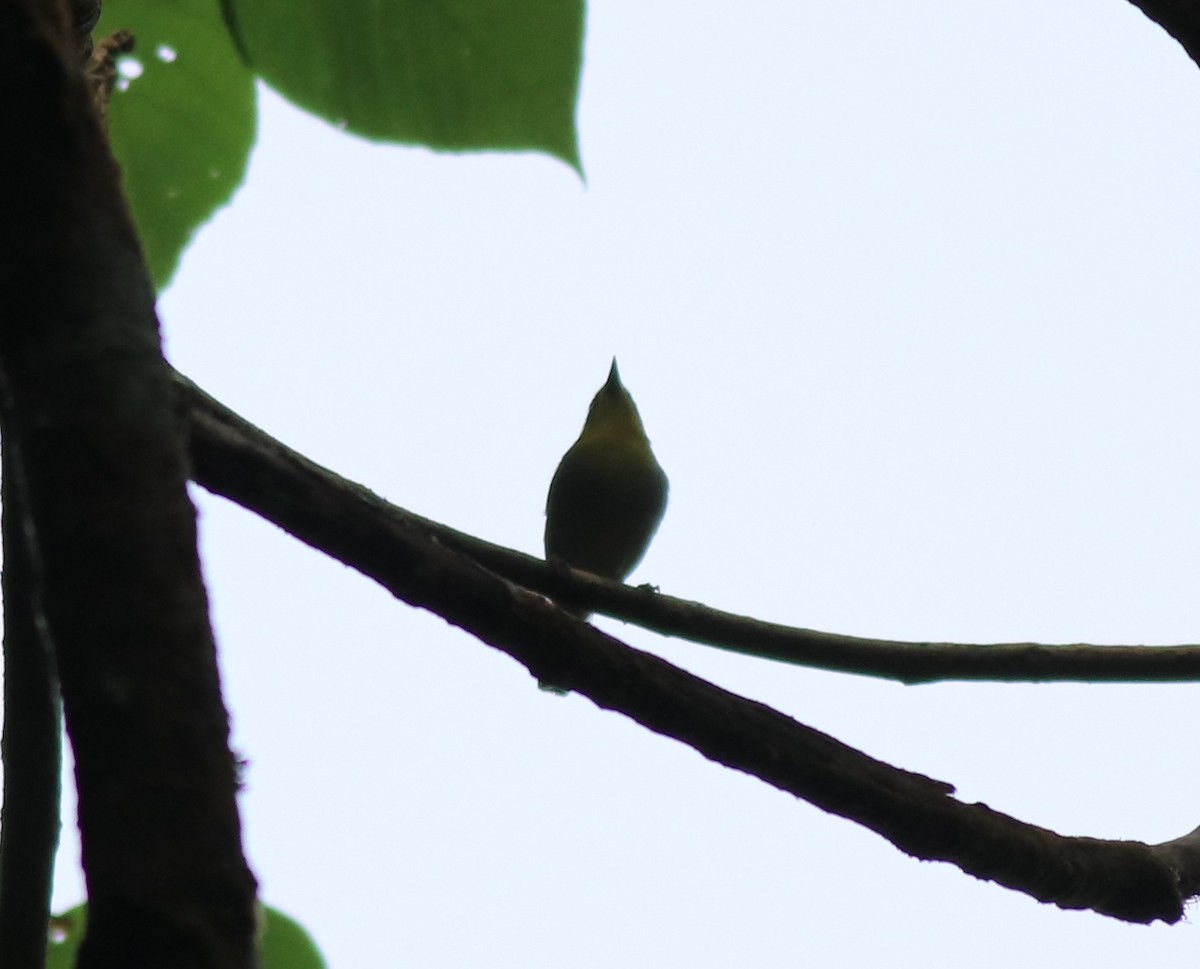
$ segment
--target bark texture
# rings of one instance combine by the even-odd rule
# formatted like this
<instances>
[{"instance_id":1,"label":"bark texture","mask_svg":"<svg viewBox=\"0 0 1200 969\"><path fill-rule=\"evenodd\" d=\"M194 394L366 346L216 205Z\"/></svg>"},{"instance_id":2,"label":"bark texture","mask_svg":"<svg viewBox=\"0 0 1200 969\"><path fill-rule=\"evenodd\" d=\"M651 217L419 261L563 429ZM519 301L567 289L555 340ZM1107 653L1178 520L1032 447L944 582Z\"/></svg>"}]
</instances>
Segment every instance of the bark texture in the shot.
<instances>
[{"instance_id":1,"label":"bark texture","mask_svg":"<svg viewBox=\"0 0 1200 969\"><path fill-rule=\"evenodd\" d=\"M0 128L5 146L0 161L0 380L4 436L17 444L26 528L39 568L37 601L56 652L67 730L75 755L83 862L89 893L89 923L79 967L235 969L253 965L254 883L242 855L235 799L236 779L195 543L195 514L186 491L187 465L181 412L161 350L151 285L84 74L76 19L60 0L0 0Z\"/></svg>"}]
</instances>

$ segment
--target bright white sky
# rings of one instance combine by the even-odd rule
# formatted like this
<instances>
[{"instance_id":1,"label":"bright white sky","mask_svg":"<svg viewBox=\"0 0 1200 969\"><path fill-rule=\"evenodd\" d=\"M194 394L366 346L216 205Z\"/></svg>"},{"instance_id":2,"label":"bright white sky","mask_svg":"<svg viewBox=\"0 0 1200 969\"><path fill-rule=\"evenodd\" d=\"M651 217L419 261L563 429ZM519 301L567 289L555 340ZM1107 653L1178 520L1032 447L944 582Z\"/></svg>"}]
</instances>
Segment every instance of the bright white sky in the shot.
<instances>
[{"instance_id":1,"label":"bright white sky","mask_svg":"<svg viewBox=\"0 0 1200 969\"><path fill-rule=\"evenodd\" d=\"M663 529L634 579L722 608L827 631L911 639L1180 643L1200 640L1200 325L1200 72L1173 41L1123 0L1006 3L708 4L594 4L579 117L588 182L539 155L452 157L358 142L263 94L262 134L244 190L198 238L161 307L170 358L201 385L292 446L411 510L527 552L540 552L544 491L616 353L673 489ZM874 834L726 769L578 698L544 695L520 666L227 503L199 492L205 560L238 750L251 761L243 804L247 847L265 898L309 927L333 966L576 967L1135 966L1194 966L1200 940L1195 925L1133 927L1089 913L1063 913L945 866L911 861ZM1068 834L1161 841L1200 825L1200 686L903 686L732 657L600 620L630 641L892 763L958 784L961 796ZM55 904L78 901L77 845L67 837Z\"/></svg>"}]
</instances>

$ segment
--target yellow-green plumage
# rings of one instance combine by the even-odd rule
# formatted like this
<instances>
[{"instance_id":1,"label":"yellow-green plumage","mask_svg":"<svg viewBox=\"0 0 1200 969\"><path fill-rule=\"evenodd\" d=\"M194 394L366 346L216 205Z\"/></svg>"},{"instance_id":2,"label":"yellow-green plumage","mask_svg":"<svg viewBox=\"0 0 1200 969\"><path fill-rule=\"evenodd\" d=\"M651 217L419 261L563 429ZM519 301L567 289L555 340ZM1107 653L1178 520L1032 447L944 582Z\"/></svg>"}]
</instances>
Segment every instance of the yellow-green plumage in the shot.
<instances>
[{"instance_id":1,"label":"yellow-green plumage","mask_svg":"<svg viewBox=\"0 0 1200 969\"><path fill-rule=\"evenodd\" d=\"M545 550L547 559L618 581L624 580L642 558L664 515L669 482L654 456L633 399L621 383L615 358L607 381L594 398L580 436L561 461L551 483L546 506Z\"/></svg>"}]
</instances>

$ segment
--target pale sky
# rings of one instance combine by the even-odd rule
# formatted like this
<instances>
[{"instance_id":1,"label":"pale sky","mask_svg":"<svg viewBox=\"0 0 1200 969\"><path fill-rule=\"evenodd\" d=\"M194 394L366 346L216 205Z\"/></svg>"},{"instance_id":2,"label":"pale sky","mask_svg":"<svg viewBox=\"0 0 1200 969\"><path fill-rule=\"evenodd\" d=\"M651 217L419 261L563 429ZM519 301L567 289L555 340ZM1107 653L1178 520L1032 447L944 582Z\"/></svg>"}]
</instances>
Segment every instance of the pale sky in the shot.
<instances>
[{"instance_id":1,"label":"pale sky","mask_svg":"<svg viewBox=\"0 0 1200 969\"><path fill-rule=\"evenodd\" d=\"M210 392L293 447L410 510L526 552L540 553L544 493L615 353L673 489L663 528L633 580L728 610L826 631L904 639L1168 644L1200 641L1200 385L1200 71L1170 38L1125 1L1034 3L685 4L593 4L579 116L586 186L564 164L535 155L455 157L357 142L263 92L261 136L243 191L199 236L160 306L170 359ZM228 503L198 491L205 565L238 751L251 761L242 803L247 850L265 898L310 929L332 967L845 967L1194 966L1200 941L1196 925L1134 927L1090 913L1065 913L940 864L916 863L880 838L573 697L544 695L521 666ZM614 634L891 763L956 784L960 796L1065 834L1162 842L1200 825L1200 686L958 685L907 687L726 655L600 620ZM69 815L55 905L78 902L77 848Z\"/></svg>"}]
</instances>

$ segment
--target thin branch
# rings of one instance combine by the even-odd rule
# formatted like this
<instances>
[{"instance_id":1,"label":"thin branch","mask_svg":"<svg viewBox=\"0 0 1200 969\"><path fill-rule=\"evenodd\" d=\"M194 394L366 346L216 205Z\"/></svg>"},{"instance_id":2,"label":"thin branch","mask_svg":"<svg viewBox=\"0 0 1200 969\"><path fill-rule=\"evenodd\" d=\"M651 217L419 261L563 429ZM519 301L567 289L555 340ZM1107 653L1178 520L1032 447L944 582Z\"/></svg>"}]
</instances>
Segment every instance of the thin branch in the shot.
<instances>
[{"instance_id":1,"label":"thin branch","mask_svg":"<svg viewBox=\"0 0 1200 969\"><path fill-rule=\"evenodd\" d=\"M1016 643L980 644L898 641L866 638L786 626L709 608L697 603L617 585L577 573L570 580L591 593L585 601L599 611L659 633L734 652L782 662L897 681L912 685L946 681L1059 682L1186 682L1200 680L1200 645L1167 646ZM564 581L557 575L549 588L556 588Z\"/></svg>"},{"instance_id":2,"label":"thin branch","mask_svg":"<svg viewBox=\"0 0 1200 969\"><path fill-rule=\"evenodd\" d=\"M866 675L913 684L944 680L1166 682L1200 680L1200 646L1109 646L1020 643L980 645L866 639L768 623L546 564L542 559L483 541L390 504L360 486L311 464L309 471L332 490L351 490L361 498L355 513L371 521L374 528L405 527L415 529L519 584L567 604L587 607L660 633L748 655L834 671ZM194 420L193 456L201 484L250 507L285 528L287 493L264 493L262 480L306 460L214 400L179 374L177 380ZM311 524L311 537L297 536L326 551L343 525L334 515Z\"/></svg>"},{"instance_id":3,"label":"thin branch","mask_svg":"<svg viewBox=\"0 0 1200 969\"><path fill-rule=\"evenodd\" d=\"M429 610L524 664L535 677L579 692L603 708L621 712L651 730L682 741L714 761L752 775L828 811L865 825L916 858L953 862L964 871L1066 908L1086 908L1131 922L1178 921L1183 912L1182 884L1194 885L1200 861L1183 871L1154 849L1140 843L1064 837L1003 815L983 805L957 802L950 785L879 762L760 703L739 697L649 654L634 649L569 615L549 600L498 575L429 530L427 522L399 512L366 489L342 479L248 424L181 377L177 382L191 417L193 476L204 487L262 515L296 537L369 576L405 602Z\"/></svg>"}]
</instances>

